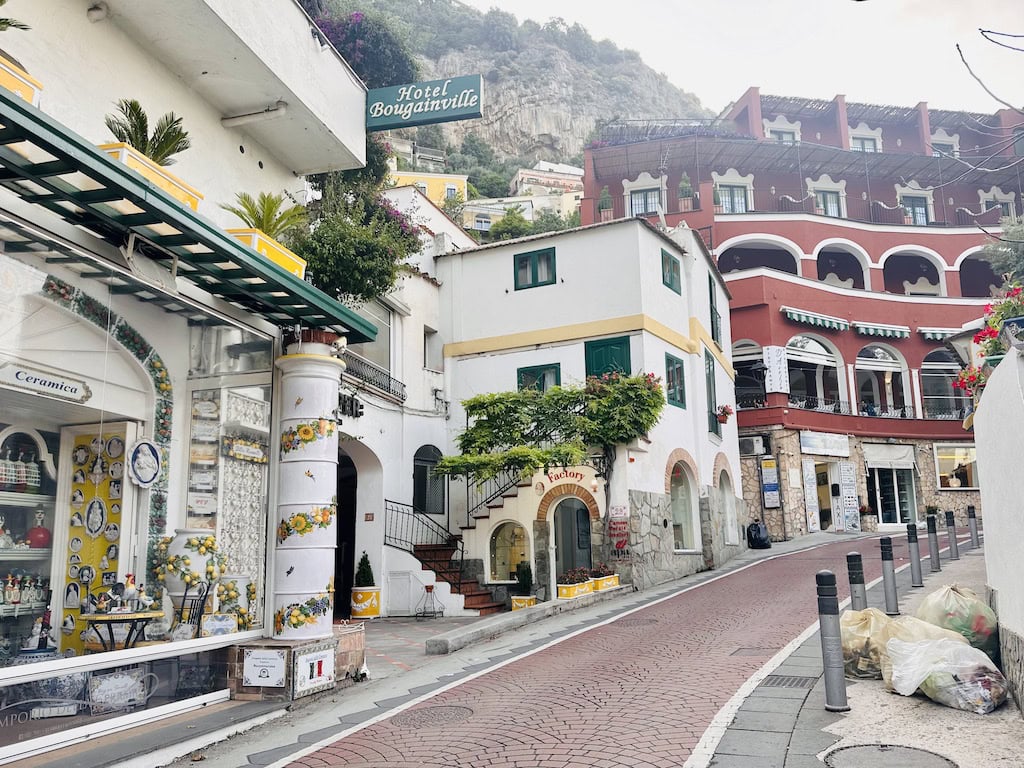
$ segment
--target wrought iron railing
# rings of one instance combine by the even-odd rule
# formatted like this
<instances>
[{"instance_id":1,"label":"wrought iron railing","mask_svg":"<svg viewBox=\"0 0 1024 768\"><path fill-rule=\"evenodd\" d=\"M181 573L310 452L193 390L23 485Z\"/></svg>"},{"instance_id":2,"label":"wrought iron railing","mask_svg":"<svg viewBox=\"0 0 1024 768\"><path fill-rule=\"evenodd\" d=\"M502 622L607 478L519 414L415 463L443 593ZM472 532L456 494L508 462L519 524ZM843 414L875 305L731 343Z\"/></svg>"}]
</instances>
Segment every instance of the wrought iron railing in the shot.
<instances>
[{"instance_id":1,"label":"wrought iron railing","mask_svg":"<svg viewBox=\"0 0 1024 768\"><path fill-rule=\"evenodd\" d=\"M472 527L472 523L475 513L516 485L519 481L521 473L515 470L506 470L493 477L483 481L478 484L468 479L466 492L467 498L467 527Z\"/></svg>"},{"instance_id":2,"label":"wrought iron railing","mask_svg":"<svg viewBox=\"0 0 1024 768\"><path fill-rule=\"evenodd\" d=\"M388 372L347 351L343 355L343 359L346 364L345 374L352 376L382 392L403 402L406 398L406 387L404 383L390 376Z\"/></svg>"},{"instance_id":3,"label":"wrought iron railing","mask_svg":"<svg viewBox=\"0 0 1024 768\"><path fill-rule=\"evenodd\" d=\"M453 585L453 591L457 592L460 586L464 554L464 545L462 539L422 513L417 512L411 505L385 499L385 524L384 543L415 555L417 546L449 547L453 549L449 572L444 574L444 579Z\"/></svg>"}]
</instances>

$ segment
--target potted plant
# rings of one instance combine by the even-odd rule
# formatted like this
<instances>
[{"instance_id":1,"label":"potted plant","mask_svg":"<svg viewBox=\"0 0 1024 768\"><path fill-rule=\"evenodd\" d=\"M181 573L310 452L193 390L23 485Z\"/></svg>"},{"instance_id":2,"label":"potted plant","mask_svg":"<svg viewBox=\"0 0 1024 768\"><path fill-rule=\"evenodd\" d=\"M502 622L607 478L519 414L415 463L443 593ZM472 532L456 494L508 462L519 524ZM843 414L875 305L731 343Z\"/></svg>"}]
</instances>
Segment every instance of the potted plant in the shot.
<instances>
[{"instance_id":1,"label":"potted plant","mask_svg":"<svg viewBox=\"0 0 1024 768\"><path fill-rule=\"evenodd\" d=\"M688 174L684 172L680 180L678 190L679 208L680 212L685 212L692 211L693 207L693 203L694 191L690 180Z\"/></svg>"},{"instance_id":2,"label":"potted plant","mask_svg":"<svg viewBox=\"0 0 1024 768\"><path fill-rule=\"evenodd\" d=\"M358 564L354 579L351 597L351 617L364 619L380 617L380 588L376 586L371 565L367 554L364 550Z\"/></svg>"},{"instance_id":3,"label":"potted plant","mask_svg":"<svg viewBox=\"0 0 1024 768\"><path fill-rule=\"evenodd\" d=\"M99 148L137 172L152 183L195 211L203 195L180 179L163 168L174 163L173 156L188 149L191 145L188 133L183 127L181 118L170 112L161 116L150 133L148 115L136 99L121 99L117 104L120 114L107 114L104 123L118 141L114 143L101 144Z\"/></svg>"},{"instance_id":4,"label":"potted plant","mask_svg":"<svg viewBox=\"0 0 1024 768\"><path fill-rule=\"evenodd\" d=\"M1011 347L1020 350L1024 349L1024 288L1016 284L1007 284L985 309L984 326L973 338L974 343L980 345L980 353L991 368L995 367Z\"/></svg>"},{"instance_id":5,"label":"potted plant","mask_svg":"<svg viewBox=\"0 0 1024 768\"><path fill-rule=\"evenodd\" d=\"M512 596L512 610L516 610L536 605L536 596L531 594L533 581L532 570L530 563L522 560L517 566L516 570L517 584L515 588L516 594Z\"/></svg>"},{"instance_id":6,"label":"potted plant","mask_svg":"<svg viewBox=\"0 0 1024 768\"><path fill-rule=\"evenodd\" d=\"M569 599L592 593L593 589L590 574L590 568L581 567L568 570L557 578L557 597L563 599Z\"/></svg>"},{"instance_id":7,"label":"potted plant","mask_svg":"<svg viewBox=\"0 0 1024 768\"><path fill-rule=\"evenodd\" d=\"M607 186L601 189L598 203L599 217L599 221L608 221L612 220L613 214L613 201Z\"/></svg>"},{"instance_id":8,"label":"potted plant","mask_svg":"<svg viewBox=\"0 0 1024 768\"><path fill-rule=\"evenodd\" d=\"M598 591L602 591L614 588L619 586L619 575L612 570L606 563L599 563L590 569L591 578L594 580L594 588Z\"/></svg>"},{"instance_id":9,"label":"potted plant","mask_svg":"<svg viewBox=\"0 0 1024 768\"><path fill-rule=\"evenodd\" d=\"M716 415L719 423L725 424L734 413L734 411L732 407L728 405L721 405L716 410Z\"/></svg>"},{"instance_id":10,"label":"potted plant","mask_svg":"<svg viewBox=\"0 0 1024 768\"><path fill-rule=\"evenodd\" d=\"M724 213L724 208L721 203L720 193L716 185L713 191L713 198L714 214L720 214Z\"/></svg>"},{"instance_id":11,"label":"potted plant","mask_svg":"<svg viewBox=\"0 0 1024 768\"><path fill-rule=\"evenodd\" d=\"M861 527L862 531L869 532L877 531L878 527L878 518L873 508L868 505L861 505L859 509L859 513L861 521Z\"/></svg>"},{"instance_id":12,"label":"potted plant","mask_svg":"<svg viewBox=\"0 0 1024 768\"><path fill-rule=\"evenodd\" d=\"M903 221L904 225L914 225L914 218L912 213L909 208L904 208Z\"/></svg>"},{"instance_id":13,"label":"potted plant","mask_svg":"<svg viewBox=\"0 0 1024 768\"><path fill-rule=\"evenodd\" d=\"M284 194L273 194L262 192L255 198L247 192L236 193L237 205L221 204L221 208L232 213L246 224L247 228L225 230L230 234L270 260L301 278L305 275L306 261L280 243L281 238L308 225L308 217L305 207L295 204L285 206Z\"/></svg>"}]
</instances>

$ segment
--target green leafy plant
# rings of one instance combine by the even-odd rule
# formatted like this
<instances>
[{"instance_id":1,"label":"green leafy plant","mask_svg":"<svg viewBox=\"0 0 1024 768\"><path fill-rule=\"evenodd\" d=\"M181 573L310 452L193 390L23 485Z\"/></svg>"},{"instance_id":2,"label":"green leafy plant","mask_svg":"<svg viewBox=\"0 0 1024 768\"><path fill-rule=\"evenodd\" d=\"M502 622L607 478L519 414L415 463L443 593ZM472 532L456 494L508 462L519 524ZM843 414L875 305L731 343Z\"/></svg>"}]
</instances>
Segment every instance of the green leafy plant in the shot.
<instances>
[{"instance_id":1,"label":"green leafy plant","mask_svg":"<svg viewBox=\"0 0 1024 768\"><path fill-rule=\"evenodd\" d=\"M693 198L693 188L688 175L684 172L679 182L678 193L679 198Z\"/></svg>"},{"instance_id":2,"label":"green leafy plant","mask_svg":"<svg viewBox=\"0 0 1024 768\"><path fill-rule=\"evenodd\" d=\"M364 550L358 564L353 583L355 588L375 587L375 580L369 558L365 550Z\"/></svg>"},{"instance_id":3,"label":"green leafy plant","mask_svg":"<svg viewBox=\"0 0 1024 768\"><path fill-rule=\"evenodd\" d=\"M517 591L520 596L529 596L532 591L533 578L531 564L526 561L521 561L517 566L516 571L517 583Z\"/></svg>"},{"instance_id":4,"label":"green leafy plant","mask_svg":"<svg viewBox=\"0 0 1024 768\"><path fill-rule=\"evenodd\" d=\"M116 104L121 115L106 115L104 120L107 127L119 142L125 142L160 166L166 166L174 163L172 156L188 149L191 145L188 133L182 126L182 119L170 111L159 118L151 134L149 132L149 122L147 114L138 101L133 99L121 99Z\"/></svg>"},{"instance_id":5,"label":"green leafy plant","mask_svg":"<svg viewBox=\"0 0 1024 768\"><path fill-rule=\"evenodd\" d=\"M614 575L615 571L605 563L601 562L594 565L590 570L590 576L594 578L601 578Z\"/></svg>"},{"instance_id":6,"label":"green leafy plant","mask_svg":"<svg viewBox=\"0 0 1024 768\"><path fill-rule=\"evenodd\" d=\"M256 199L246 192L236 193L237 205L222 204L220 207L234 214L249 227L260 230L270 238L278 239L308 224L308 216L304 207L296 204L284 207L285 199L283 194L273 194L261 192Z\"/></svg>"},{"instance_id":7,"label":"green leafy plant","mask_svg":"<svg viewBox=\"0 0 1024 768\"><path fill-rule=\"evenodd\" d=\"M578 584L587 582L590 578L590 569L585 567L578 567L580 568L569 569L558 577L557 584Z\"/></svg>"},{"instance_id":8,"label":"green leafy plant","mask_svg":"<svg viewBox=\"0 0 1024 768\"><path fill-rule=\"evenodd\" d=\"M713 206L721 206L721 201L720 194L717 185L713 191Z\"/></svg>"},{"instance_id":9,"label":"green leafy plant","mask_svg":"<svg viewBox=\"0 0 1024 768\"><path fill-rule=\"evenodd\" d=\"M1009 284L1003 288L990 304L985 307L984 326L973 338L974 343L980 346L980 354L984 357L990 357L1007 353L1007 347L1000 335L1001 326L1006 319L1024 316L1024 288L1016 284Z\"/></svg>"},{"instance_id":10,"label":"green leafy plant","mask_svg":"<svg viewBox=\"0 0 1024 768\"><path fill-rule=\"evenodd\" d=\"M8 31L9 29L30 30L29 26L17 20L9 18L0 18L0 31ZM0 7L5 6L8 0L0 0Z\"/></svg>"},{"instance_id":11,"label":"green leafy plant","mask_svg":"<svg viewBox=\"0 0 1024 768\"><path fill-rule=\"evenodd\" d=\"M598 206L599 210L610 210L613 206L613 201L607 185L601 189L599 197Z\"/></svg>"}]
</instances>

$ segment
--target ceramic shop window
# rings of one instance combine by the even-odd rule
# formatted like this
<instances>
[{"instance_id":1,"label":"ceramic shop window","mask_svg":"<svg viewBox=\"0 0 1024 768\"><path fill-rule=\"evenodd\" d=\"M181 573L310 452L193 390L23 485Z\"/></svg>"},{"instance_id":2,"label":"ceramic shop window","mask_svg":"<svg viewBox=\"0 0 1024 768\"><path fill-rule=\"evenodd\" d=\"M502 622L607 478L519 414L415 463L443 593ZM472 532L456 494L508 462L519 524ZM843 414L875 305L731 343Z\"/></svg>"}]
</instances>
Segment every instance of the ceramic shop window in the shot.
<instances>
[{"instance_id":1,"label":"ceramic shop window","mask_svg":"<svg viewBox=\"0 0 1024 768\"><path fill-rule=\"evenodd\" d=\"M491 535L489 547L490 563L490 581L514 581L517 577L517 569L520 562L527 561L528 557L528 540L525 528L520 524L512 522L507 522L499 525Z\"/></svg>"},{"instance_id":2,"label":"ceramic shop window","mask_svg":"<svg viewBox=\"0 0 1024 768\"><path fill-rule=\"evenodd\" d=\"M977 490L979 486L976 451L975 445L960 443L947 444L935 443L934 448L937 474L939 487L944 490Z\"/></svg>"}]
</instances>

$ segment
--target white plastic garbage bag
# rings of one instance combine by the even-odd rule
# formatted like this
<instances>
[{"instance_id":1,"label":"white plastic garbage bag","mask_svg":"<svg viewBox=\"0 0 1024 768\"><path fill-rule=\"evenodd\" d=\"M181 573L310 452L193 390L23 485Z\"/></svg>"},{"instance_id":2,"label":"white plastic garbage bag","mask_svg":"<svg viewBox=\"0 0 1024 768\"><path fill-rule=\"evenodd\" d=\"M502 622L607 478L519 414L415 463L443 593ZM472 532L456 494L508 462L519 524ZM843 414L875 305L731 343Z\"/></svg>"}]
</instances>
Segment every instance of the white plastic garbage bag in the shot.
<instances>
[{"instance_id":1,"label":"white plastic garbage bag","mask_svg":"<svg viewBox=\"0 0 1024 768\"><path fill-rule=\"evenodd\" d=\"M892 662L892 684L895 691L907 697L919 689L932 700L950 707L982 714L990 713L1006 700L1007 682L985 653L968 645L947 639L907 642L892 638L885 647Z\"/></svg>"},{"instance_id":2,"label":"white plastic garbage bag","mask_svg":"<svg viewBox=\"0 0 1024 768\"><path fill-rule=\"evenodd\" d=\"M964 636L971 645L984 651L994 660L998 651L997 619L991 608L972 590L955 584L943 586L924 598L916 613L916 617L935 625L954 631Z\"/></svg>"},{"instance_id":3,"label":"white plastic garbage bag","mask_svg":"<svg viewBox=\"0 0 1024 768\"><path fill-rule=\"evenodd\" d=\"M963 636L953 631L939 627L912 616L902 615L892 619L879 630L877 641L882 649L880 665L882 678L887 688L892 689L892 661L888 654L887 647L889 640L898 639L905 642L915 642L929 640L948 639L957 643L966 645L967 641Z\"/></svg>"},{"instance_id":4,"label":"white plastic garbage bag","mask_svg":"<svg viewBox=\"0 0 1024 768\"><path fill-rule=\"evenodd\" d=\"M877 679L881 677L880 661L884 651L884 645L879 642L879 634L892 619L876 608L867 608L860 611L845 611L840 618L841 639L846 677L866 679Z\"/></svg>"}]
</instances>

